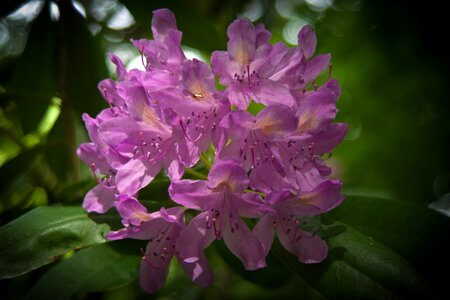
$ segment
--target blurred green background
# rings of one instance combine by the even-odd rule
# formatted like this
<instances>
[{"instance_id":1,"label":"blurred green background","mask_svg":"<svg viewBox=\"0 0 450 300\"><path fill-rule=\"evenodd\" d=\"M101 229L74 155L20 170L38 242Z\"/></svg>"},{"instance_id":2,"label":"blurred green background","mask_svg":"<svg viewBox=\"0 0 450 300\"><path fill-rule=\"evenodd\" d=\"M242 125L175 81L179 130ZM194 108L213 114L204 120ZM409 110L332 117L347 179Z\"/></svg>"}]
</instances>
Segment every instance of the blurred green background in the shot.
<instances>
[{"instance_id":1,"label":"blurred green background","mask_svg":"<svg viewBox=\"0 0 450 300\"><path fill-rule=\"evenodd\" d=\"M209 62L210 51L226 49L226 27L236 16L245 16L257 23L263 22L273 33L272 42L282 41L295 46L298 29L308 23L315 27L318 38L318 53L332 53L333 76L341 82L343 93L338 103L339 113L336 120L349 123L350 129L344 142L336 148L328 162L334 167L334 176L342 178L348 201L329 216L390 249L407 261L436 297L444 297L449 268L448 245L450 205L450 142L449 55L445 44L448 27L443 6L435 2L413 4L409 1L319 0L222 1L218 0L125 1L107 0L55 1L7 1L0 2L0 224L4 225L36 207L50 205L80 205L85 192L95 184L88 168L82 165L75 154L76 146L88 139L81 121L81 114L87 111L92 117L107 106L96 89L102 78L115 77L113 65L107 61L107 52L114 52L131 68L141 65L139 53L128 40L144 37L151 38L150 24L153 9L166 7L176 14L178 26L183 33L183 46L189 57L197 57ZM205 290L194 287L184 276L177 264L173 264L167 287L154 297L162 299L230 298L255 299L301 295L307 298L384 298L374 290L368 294L331 290L324 276L330 265L298 267L300 276L277 283L268 273L285 271L282 266L266 273L247 273L233 265L233 258L226 258L219 244L209 252L217 279L213 286ZM21 276L0 281L2 295L12 299L24 297L42 275L54 268L53 264ZM79 299L125 299L145 297L135 280L121 283L119 288L104 292L88 289L75 297ZM411 286L401 286L373 275L374 281L400 297L414 294ZM153 200L167 200L163 178L160 185L143 193ZM360 282L344 278L350 288ZM441 210L441 214L435 213L425 207L430 206ZM407 277L409 270L399 275ZM275 257L273 265L279 264Z\"/></svg>"}]
</instances>

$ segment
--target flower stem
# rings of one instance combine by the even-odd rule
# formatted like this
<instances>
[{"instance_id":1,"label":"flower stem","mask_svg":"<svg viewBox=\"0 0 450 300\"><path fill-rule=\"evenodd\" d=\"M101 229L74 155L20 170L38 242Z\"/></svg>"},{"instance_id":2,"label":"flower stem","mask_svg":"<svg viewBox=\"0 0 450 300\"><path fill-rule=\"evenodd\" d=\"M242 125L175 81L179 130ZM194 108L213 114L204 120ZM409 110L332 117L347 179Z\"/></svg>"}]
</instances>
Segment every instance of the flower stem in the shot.
<instances>
[{"instance_id":1,"label":"flower stem","mask_svg":"<svg viewBox=\"0 0 450 300\"><path fill-rule=\"evenodd\" d=\"M206 180L207 178L207 176L203 174L192 169L185 169L185 172L193 176L198 179Z\"/></svg>"},{"instance_id":2,"label":"flower stem","mask_svg":"<svg viewBox=\"0 0 450 300\"><path fill-rule=\"evenodd\" d=\"M203 152L200 156L200 159L201 161L205 166L208 170L210 170L212 166L212 164L208 158Z\"/></svg>"}]
</instances>

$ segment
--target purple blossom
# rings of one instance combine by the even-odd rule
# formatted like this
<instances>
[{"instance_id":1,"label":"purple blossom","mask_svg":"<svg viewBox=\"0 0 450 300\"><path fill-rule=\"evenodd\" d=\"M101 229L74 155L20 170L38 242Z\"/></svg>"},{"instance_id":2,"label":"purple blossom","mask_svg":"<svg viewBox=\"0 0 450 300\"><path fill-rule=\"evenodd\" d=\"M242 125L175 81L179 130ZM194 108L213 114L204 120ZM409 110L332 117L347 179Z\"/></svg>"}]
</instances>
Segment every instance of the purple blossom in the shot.
<instances>
[{"instance_id":1,"label":"purple blossom","mask_svg":"<svg viewBox=\"0 0 450 300\"><path fill-rule=\"evenodd\" d=\"M202 251L216 239L223 239L231 252L241 259L246 269L253 270L266 266L261 245L240 217L254 217L261 214L262 205L258 205L258 201L255 201L256 194L245 194L244 191L247 187L249 182L245 171L240 164L235 161L216 161L208 176L208 181L190 180L173 181L169 189L169 194L175 202L188 208L203 211L193 219L182 232L177 244L180 257L186 262L195 262L205 256Z\"/></svg>"},{"instance_id":2,"label":"purple blossom","mask_svg":"<svg viewBox=\"0 0 450 300\"><path fill-rule=\"evenodd\" d=\"M149 241L140 265L142 288L151 294L164 286L172 256L176 256L187 275L202 287L211 283L214 276L203 251L214 241L223 239L230 251L240 259L246 269L253 270L265 267L265 260L276 233L282 245L305 263L321 262L327 256L327 245L315 232L302 228L298 218L327 212L343 202L340 181L328 179L332 169L327 165L326 157L343 139L348 129L345 123L334 123L337 111L336 102L341 92L338 82L331 78L330 54L314 55L317 41L312 27L308 25L299 30L297 47L290 48L281 42L272 45L269 41L271 34L262 24L255 26L247 19L239 18L229 25L227 51L216 51L211 54L212 71L205 62L187 59L181 48L182 33L178 30L174 14L166 8L154 11L152 23L153 40L142 39L132 41L141 53L145 70L127 70L119 57L110 53L109 58L116 65L117 81L105 78L97 87L109 106L94 117L82 115L91 141L80 145L77 154L90 168L98 184L86 194L83 205L88 212L104 213L111 208L116 209L125 227L106 236L111 240L130 238ZM139 191L148 186L162 170L171 181L168 192L174 203L151 214L137 199ZM255 116L245 111L251 100L263 104L264 108ZM328 80L321 86L315 84L315 78L329 66ZM246 224L243 218L260 219L252 231ZM217 91L215 74L226 89ZM208 180L182 179L186 172L195 178ZM185 213L193 216L186 225L184 218Z\"/></svg>"},{"instance_id":3,"label":"purple blossom","mask_svg":"<svg viewBox=\"0 0 450 300\"><path fill-rule=\"evenodd\" d=\"M212 52L211 63L214 73L219 76L221 84L227 87L226 93L231 103L241 109L246 109L251 99L267 105L274 104L284 104L290 106L294 105L294 98L289 88L285 85L276 81L272 76L276 75L277 67L272 57L283 55L278 52L286 52L285 48L280 49L272 46L268 43L271 34L261 25L256 27L247 19L241 18L234 21L228 28L227 34L229 39L227 52L221 51Z\"/></svg>"},{"instance_id":4,"label":"purple blossom","mask_svg":"<svg viewBox=\"0 0 450 300\"><path fill-rule=\"evenodd\" d=\"M317 215L329 211L341 203L344 197L340 195L340 189L341 185L339 181L331 180L326 180L319 184L313 191L296 195L286 192L275 192L268 195L265 200L268 206L273 209L263 216L255 227L253 231L261 242L267 255L269 251L274 237L275 231L281 243L287 250L296 255L301 262L306 263L316 263L324 260L327 254L327 244L314 232L310 232L299 228L299 220L295 217Z\"/></svg>"},{"instance_id":5,"label":"purple blossom","mask_svg":"<svg viewBox=\"0 0 450 300\"><path fill-rule=\"evenodd\" d=\"M203 62L194 59L185 61L182 65L180 81L163 89L158 89L151 93L152 99L166 99L158 104L162 107L160 108L173 110L178 117L179 124L187 140L195 145L202 151L206 150L211 142L217 146L221 140L223 135L223 131L219 124L224 115L229 112L229 103L215 87L215 79L209 67Z\"/></svg>"},{"instance_id":6,"label":"purple blossom","mask_svg":"<svg viewBox=\"0 0 450 300\"><path fill-rule=\"evenodd\" d=\"M195 282L203 287L209 284L212 280L212 276L206 259L201 259L194 263L188 264L181 260L175 250L175 244L184 225L183 217L185 210L181 207L174 207L166 209L161 208L160 211L149 214L146 208L135 198L126 198L114 203L122 219L125 228L118 231L108 233L107 238L111 240L130 238L149 241L148 243L140 265L140 278L141 286L149 293L154 293L158 290L163 287L168 274L169 264L174 254L177 256L183 268L188 276Z\"/></svg>"},{"instance_id":7,"label":"purple blossom","mask_svg":"<svg viewBox=\"0 0 450 300\"><path fill-rule=\"evenodd\" d=\"M182 63L186 58L181 48L182 32L178 31L175 16L169 9L160 9L153 12L152 29L154 40L150 40L142 39L137 41L133 40L133 44L141 51L143 58L143 63L148 71L153 69L168 70L174 71L178 70Z\"/></svg>"}]
</instances>

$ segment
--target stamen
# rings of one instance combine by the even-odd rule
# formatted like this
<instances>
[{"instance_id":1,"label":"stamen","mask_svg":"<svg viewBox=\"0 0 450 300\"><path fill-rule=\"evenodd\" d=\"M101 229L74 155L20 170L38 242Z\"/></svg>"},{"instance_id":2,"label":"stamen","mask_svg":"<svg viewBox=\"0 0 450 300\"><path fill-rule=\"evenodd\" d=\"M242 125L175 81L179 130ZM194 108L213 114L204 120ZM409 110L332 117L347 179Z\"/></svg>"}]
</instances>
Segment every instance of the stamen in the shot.
<instances>
[{"instance_id":1,"label":"stamen","mask_svg":"<svg viewBox=\"0 0 450 300\"><path fill-rule=\"evenodd\" d=\"M104 97L111 109L113 109L113 105L108 96L107 90L108 89L104 88L102 90L104 94Z\"/></svg>"},{"instance_id":2,"label":"stamen","mask_svg":"<svg viewBox=\"0 0 450 300\"><path fill-rule=\"evenodd\" d=\"M327 81L329 81L331 77L332 73L332 69L333 67L331 63L330 62L329 67L327 78Z\"/></svg>"},{"instance_id":3,"label":"stamen","mask_svg":"<svg viewBox=\"0 0 450 300\"><path fill-rule=\"evenodd\" d=\"M292 241L293 243L296 240L298 231L299 223L300 222L296 219L294 218L296 217L292 217L294 220L295 227Z\"/></svg>"},{"instance_id":4,"label":"stamen","mask_svg":"<svg viewBox=\"0 0 450 300\"><path fill-rule=\"evenodd\" d=\"M144 140L144 135L143 131L140 131L139 134L139 144L141 155L146 155L144 154L145 152L144 147L147 145L145 141Z\"/></svg>"},{"instance_id":5,"label":"stamen","mask_svg":"<svg viewBox=\"0 0 450 300\"><path fill-rule=\"evenodd\" d=\"M144 47L142 46L140 50L141 54L141 59L142 65L143 65L146 70L148 65L148 60L146 56L144 54ZM145 57L147 62L145 64L144 59L144 55Z\"/></svg>"},{"instance_id":6,"label":"stamen","mask_svg":"<svg viewBox=\"0 0 450 300\"><path fill-rule=\"evenodd\" d=\"M105 184L102 179L100 179L95 171L96 167L96 165L95 163L91 163L90 168L92 172L94 177L99 185L106 189L114 189L115 187L116 186L111 186L108 180L106 184Z\"/></svg>"}]
</instances>

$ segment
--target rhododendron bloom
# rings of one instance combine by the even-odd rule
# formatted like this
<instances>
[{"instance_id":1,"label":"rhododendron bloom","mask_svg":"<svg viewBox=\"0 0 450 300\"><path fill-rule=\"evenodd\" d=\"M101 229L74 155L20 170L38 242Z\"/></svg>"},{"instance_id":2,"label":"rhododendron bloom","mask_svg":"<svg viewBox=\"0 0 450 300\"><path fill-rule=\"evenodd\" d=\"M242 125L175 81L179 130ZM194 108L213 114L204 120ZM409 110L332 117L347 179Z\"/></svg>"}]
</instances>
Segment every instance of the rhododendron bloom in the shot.
<instances>
[{"instance_id":1,"label":"rhododendron bloom","mask_svg":"<svg viewBox=\"0 0 450 300\"><path fill-rule=\"evenodd\" d=\"M330 54L314 55L317 41L312 26L306 25L298 32L298 47L288 47L282 43L270 44L271 33L261 24L255 26L247 18L239 18L228 26L227 51L213 51L210 65L197 59L188 59L181 49L182 33L177 27L175 15L165 8L153 12L152 28L153 40L142 39L132 41L141 54L144 70L127 70L119 57L110 53L109 58L116 65L117 80L105 79L99 83L99 91L109 106L96 116L82 115L91 141L81 144L76 154L89 166L98 184L86 194L83 205L88 212L103 213L115 207L125 228L108 233L107 238L113 241L128 238L148 241L140 266L140 284L147 293L154 293L165 285L171 259L175 256L190 279L204 288L213 281L213 272L203 251L216 240L222 240L248 271L264 268L275 234L284 247L304 263L318 263L326 258L328 247L317 231L304 227L300 220L305 217L319 215L334 208L343 201L340 180L328 178L332 170L324 158L344 139L348 125L334 122L337 111L336 104L341 92L338 82L331 78L331 67L325 82L321 85L315 81L317 76L330 66ZM139 192L152 184L157 177L169 177L170 185L156 211L150 212L139 200ZM263 108L256 115L246 111L251 101L262 104ZM224 86L218 90L216 80Z\"/></svg>"},{"instance_id":2,"label":"rhododendron bloom","mask_svg":"<svg viewBox=\"0 0 450 300\"><path fill-rule=\"evenodd\" d=\"M178 242L180 255L186 262L194 262L204 255L198 252L210 245L213 240L223 238L225 243L234 254L241 259L246 269L254 270L265 266L263 251L260 243L240 217L245 216L254 216L260 214L261 208L253 198L255 194L243 193L249 182L245 171L236 161L217 161L209 172L208 181L201 181L185 180L172 182L169 191L171 198L179 204L189 208L203 211L192 220L183 231Z\"/></svg>"}]
</instances>

